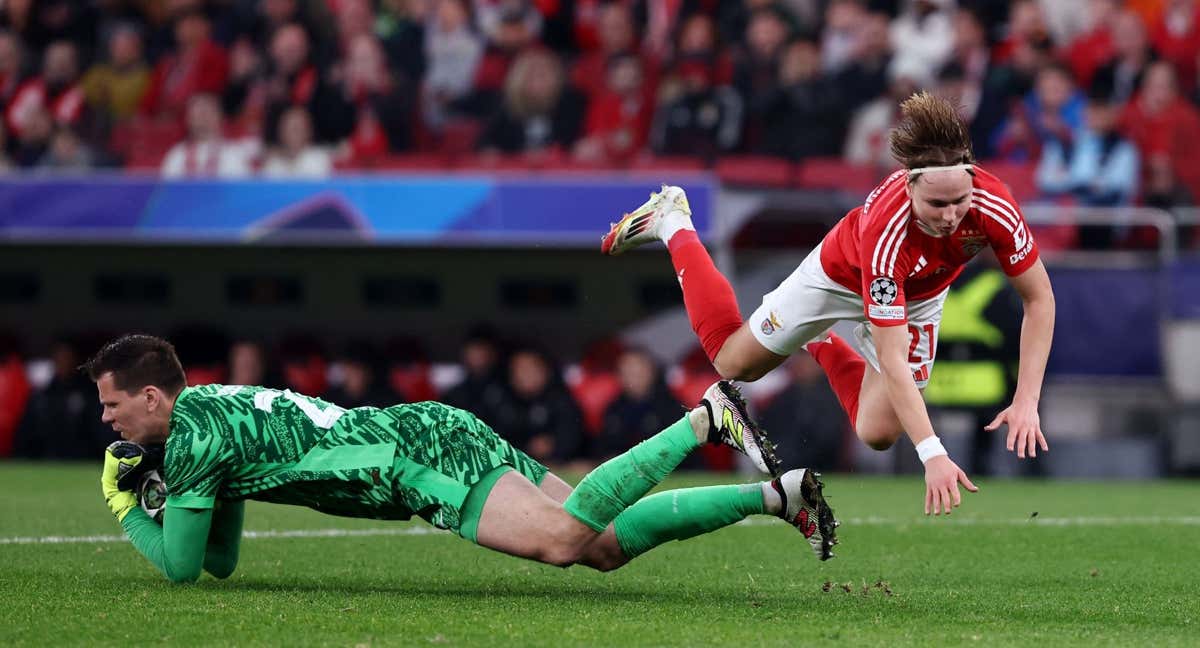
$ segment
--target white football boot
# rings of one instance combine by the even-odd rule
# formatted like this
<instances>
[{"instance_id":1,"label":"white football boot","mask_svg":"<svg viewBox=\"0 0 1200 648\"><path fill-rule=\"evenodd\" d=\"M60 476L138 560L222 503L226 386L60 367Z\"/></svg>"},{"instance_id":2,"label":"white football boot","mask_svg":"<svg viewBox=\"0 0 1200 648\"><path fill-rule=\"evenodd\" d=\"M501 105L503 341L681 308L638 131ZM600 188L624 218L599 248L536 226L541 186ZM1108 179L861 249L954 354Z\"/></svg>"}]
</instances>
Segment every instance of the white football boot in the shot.
<instances>
[{"instance_id":1,"label":"white football boot","mask_svg":"<svg viewBox=\"0 0 1200 648\"><path fill-rule=\"evenodd\" d=\"M667 214L674 210L680 211L690 220L691 210L685 193L681 187L664 185L659 193L651 193L649 200L631 212L624 215L620 221L612 225L609 232L602 238L601 252L608 255L617 255L641 245L662 239L662 225Z\"/></svg>"},{"instance_id":2,"label":"white football boot","mask_svg":"<svg viewBox=\"0 0 1200 648\"><path fill-rule=\"evenodd\" d=\"M737 388L731 382L723 380L715 383L706 390L701 400L709 415L710 423L707 439L709 443L725 444L746 455L759 471L778 477L780 470L780 464L774 453L775 446L767 437L766 433L753 421L748 412L745 401Z\"/></svg>"},{"instance_id":3,"label":"white football boot","mask_svg":"<svg viewBox=\"0 0 1200 648\"><path fill-rule=\"evenodd\" d=\"M808 541L817 557L823 561L834 557L832 550L833 545L837 544L836 529L840 524L835 520L833 512L826 502L822 493L823 485L819 479L820 474L808 469L796 469L787 472L769 483L782 498L782 510L780 517L795 527Z\"/></svg>"}]
</instances>

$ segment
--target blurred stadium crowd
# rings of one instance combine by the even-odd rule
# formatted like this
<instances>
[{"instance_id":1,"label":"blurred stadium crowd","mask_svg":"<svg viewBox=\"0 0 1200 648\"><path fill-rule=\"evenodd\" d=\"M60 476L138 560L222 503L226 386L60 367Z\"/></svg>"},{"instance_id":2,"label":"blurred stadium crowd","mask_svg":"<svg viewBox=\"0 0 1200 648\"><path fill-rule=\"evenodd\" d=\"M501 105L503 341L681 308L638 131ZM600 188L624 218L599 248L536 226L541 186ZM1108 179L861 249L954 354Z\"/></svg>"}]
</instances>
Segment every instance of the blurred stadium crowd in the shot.
<instances>
[{"instance_id":1,"label":"blurred stadium crowd","mask_svg":"<svg viewBox=\"0 0 1200 648\"><path fill-rule=\"evenodd\" d=\"M710 167L769 183L765 159L833 161L832 173L850 179L857 170L891 168L886 135L897 116L897 100L922 87L954 98L971 126L978 158L1004 165L1016 193L1085 205L1185 205L1200 197L1199 98L1200 7L1192 0L425 0L5 0L0 11L0 83L5 167L78 170L104 166L160 170L165 176L314 176L359 169Z\"/></svg>"},{"instance_id":2,"label":"blurred stadium crowd","mask_svg":"<svg viewBox=\"0 0 1200 648\"><path fill-rule=\"evenodd\" d=\"M178 349L190 385L212 383L262 385L321 397L342 407L380 406L434 399L472 411L515 445L542 461L558 465L590 465L622 452L679 419L718 377L700 349L678 366L666 371L649 352L610 340L596 341L579 361L568 366L538 346L507 337L488 325L477 325L466 335L457 364L433 366L416 339L400 337L380 346L356 340L332 350L310 335L289 336L275 346L198 326L175 331L169 336ZM95 386L77 367L107 340L97 336L59 338L53 343L48 359L27 364L13 339L0 336L0 457L94 460L117 435L102 421ZM832 469L849 467L847 452L854 435L819 366L803 353L788 364L787 379L759 390L755 403L760 420L780 443L780 458ZM687 469L734 470L735 458L727 446L705 446L684 465Z\"/></svg>"}]
</instances>

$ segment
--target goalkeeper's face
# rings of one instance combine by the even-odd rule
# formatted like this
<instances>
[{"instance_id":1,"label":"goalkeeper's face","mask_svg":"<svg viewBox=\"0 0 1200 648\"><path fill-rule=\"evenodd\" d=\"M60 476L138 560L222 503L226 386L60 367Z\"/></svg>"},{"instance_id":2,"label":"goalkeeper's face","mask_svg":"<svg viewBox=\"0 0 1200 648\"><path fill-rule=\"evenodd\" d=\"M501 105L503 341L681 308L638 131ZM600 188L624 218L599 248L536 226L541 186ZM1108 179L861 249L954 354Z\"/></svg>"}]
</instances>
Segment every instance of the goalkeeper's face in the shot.
<instances>
[{"instance_id":1,"label":"goalkeeper's face","mask_svg":"<svg viewBox=\"0 0 1200 648\"><path fill-rule=\"evenodd\" d=\"M160 389L153 386L146 386L129 392L115 387L113 374L109 372L100 376L96 382L100 401L103 407L102 421L110 426L124 439L141 444L160 443L166 440L171 404Z\"/></svg>"}]
</instances>

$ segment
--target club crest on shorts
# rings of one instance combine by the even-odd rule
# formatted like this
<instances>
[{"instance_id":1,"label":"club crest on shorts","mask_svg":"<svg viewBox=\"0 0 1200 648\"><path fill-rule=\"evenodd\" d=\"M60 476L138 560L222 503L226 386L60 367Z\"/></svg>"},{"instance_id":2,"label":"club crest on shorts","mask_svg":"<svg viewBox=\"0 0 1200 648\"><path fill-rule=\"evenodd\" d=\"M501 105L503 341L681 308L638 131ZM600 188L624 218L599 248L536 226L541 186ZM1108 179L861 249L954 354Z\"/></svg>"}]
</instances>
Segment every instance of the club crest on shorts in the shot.
<instances>
[{"instance_id":1,"label":"club crest on shorts","mask_svg":"<svg viewBox=\"0 0 1200 648\"><path fill-rule=\"evenodd\" d=\"M782 325L779 321L778 317L774 311L770 311L768 317L763 319L760 328L764 335L771 335L776 330L782 328Z\"/></svg>"},{"instance_id":2,"label":"club crest on shorts","mask_svg":"<svg viewBox=\"0 0 1200 648\"><path fill-rule=\"evenodd\" d=\"M876 304L885 306L890 305L896 300L898 293L898 287L896 283L893 279L886 277L877 277L871 281L868 291L871 299Z\"/></svg>"}]
</instances>

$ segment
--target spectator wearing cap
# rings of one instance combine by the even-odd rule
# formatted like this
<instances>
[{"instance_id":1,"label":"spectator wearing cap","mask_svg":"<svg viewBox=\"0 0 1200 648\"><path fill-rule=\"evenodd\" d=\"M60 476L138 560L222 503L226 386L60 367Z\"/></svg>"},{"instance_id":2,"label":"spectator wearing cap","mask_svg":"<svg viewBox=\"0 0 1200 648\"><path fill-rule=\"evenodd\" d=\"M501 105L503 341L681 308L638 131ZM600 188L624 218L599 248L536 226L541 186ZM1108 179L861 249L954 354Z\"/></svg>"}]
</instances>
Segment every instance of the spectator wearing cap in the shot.
<instances>
[{"instance_id":1,"label":"spectator wearing cap","mask_svg":"<svg viewBox=\"0 0 1200 648\"><path fill-rule=\"evenodd\" d=\"M142 113L152 117L168 120L180 119L184 117L190 99L197 94L220 94L226 83L229 71L229 61L225 50L211 39L211 23L204 13L199 9L186 12L177 17L174 28L175 48L160 59L154 70L149 87L144 96L140 107Z\"/></svg>"},{"instance_id":2,"label":"spectator wearing cap","mask_svg":"<svg viewBox=\"0 0 1200 648\"><path fill-rule=\"evenodd\" d=\"M557 148L570 149L580 135L582 118L586 105L579 93L567 85L562 64L553 52L538 49L525 52L514 62L505 83L503 103L489 121L480 139L479 149L509 153L534 152Z\"/></svg>"}]
</instances>

